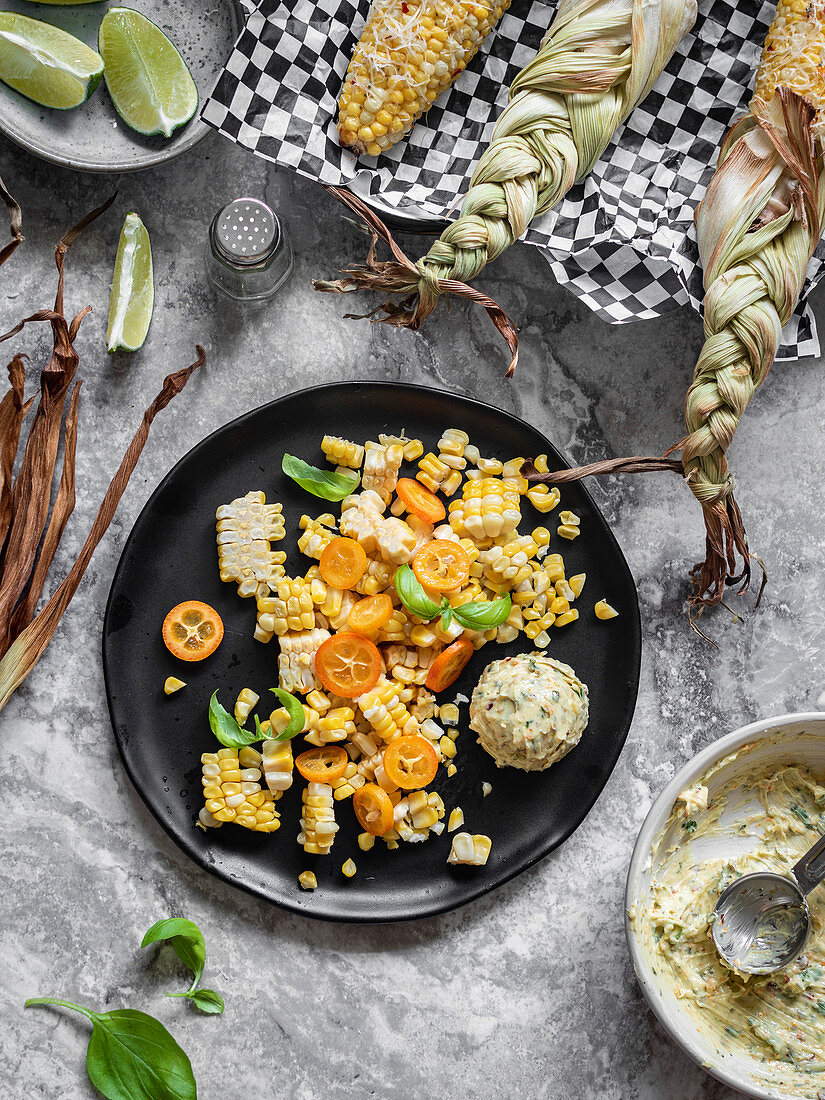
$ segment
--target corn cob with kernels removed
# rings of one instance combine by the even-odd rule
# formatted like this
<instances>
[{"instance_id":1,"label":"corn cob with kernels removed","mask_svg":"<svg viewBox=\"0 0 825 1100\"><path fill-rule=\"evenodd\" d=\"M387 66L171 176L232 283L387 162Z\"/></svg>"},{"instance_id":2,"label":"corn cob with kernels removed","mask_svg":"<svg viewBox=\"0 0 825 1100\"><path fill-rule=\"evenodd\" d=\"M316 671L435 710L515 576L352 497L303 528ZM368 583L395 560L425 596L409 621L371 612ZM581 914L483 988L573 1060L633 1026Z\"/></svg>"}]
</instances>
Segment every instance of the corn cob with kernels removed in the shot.
<instances>
[{"instance_id":1,"label":"corn cob with kernels removed","mask_svg":"<svg viewBox=\"0 0 825 1100\"><path fill-rule=\"evenodd\" d=\"M417 120L454 81L476 54L484 39L509 5L509 0L375 0L349 66L339 104L338 132L341 144L359 155L377 156L408 134Z\"/></svg>"}]
</instances>

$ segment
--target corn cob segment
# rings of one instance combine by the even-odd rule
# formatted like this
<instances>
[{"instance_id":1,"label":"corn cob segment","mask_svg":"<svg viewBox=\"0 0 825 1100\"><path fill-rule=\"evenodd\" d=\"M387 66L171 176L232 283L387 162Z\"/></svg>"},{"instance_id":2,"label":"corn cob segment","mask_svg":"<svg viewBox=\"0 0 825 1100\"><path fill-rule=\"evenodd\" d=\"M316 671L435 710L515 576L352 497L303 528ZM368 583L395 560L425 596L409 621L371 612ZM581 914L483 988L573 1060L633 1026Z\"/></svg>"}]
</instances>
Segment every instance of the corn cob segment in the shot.
<instances>
[{"instance_id":1,"label":"corn cob segment","mask_svg":"<svg viewBox=\"0 0 825 1100\"><path fill-rule=\"evenodd\" d=\"M459 832L454 834L450 853L447 862L454 865L461 864L475 866L482 866L486 864L492 845L490 838L482 834L472 835L466 832Z\"/></svg>"},{"instance_id":2,"label":"corn cob segment","mask_svg":"<svg viewBox=\"0 0 825 1100\"><path fill-rule=\"evenodd\" d=\"M755 84L754 99L768 105L777 89L782 88L797 94L813 107L815 115L812 128L816 137L823 138L822 128L825 121L825 72L822 67L825 54L825 16L821 4L817 5L808 0L780 0L765 42Z\"/></svg>"},{"instance_id":3,"label":"corn cob segment","mask_svg":"<svg viewBox=\"0 0 825 1100\"><path fill-rule=\"evenodd\" d=\"M401 701L399 694L399 686L381 676L374 688L358 697L356 701L358 706L374 732L382 741L387 742L400 735L414 734L419 732L419 724Z\"/></svg>"},{"instance_id":4,"label":"corn cob segment","mask_svg":"<svg viewBox=\"0 0 825 1100\"><path fill-rule=\"evenodd\" d=\"M229 748L222 748L216 753L206 753L202 755L202 782L205 800L205 810L217 823L230 822L258 832L272 832L280 828L280 819L274 808L274 798L272 792L262 790L259 782L261 775L259 768L241 768L237 751Z\"/></svg>"},{"instance_id":5,"label":"corn cob segment","mask_svg":"<svg viewBox=\"0 0 825 1100\"><path fill-rule=\"evenodd\" d=\"M290 631L279 637L280 651L278 661L279 684L281 688L292 693L306 694L314 689L320 689L323 685L316 679L314 660L315 654L320 646L331 634L328 630L317 627L311 630L301 631Z\"/></svg>"},{"instance_id":6,"label":"corn cob segment","mask_svg":"<svg viewBox=\"0 0 825 1100\"><path fill-rule=\"evenodd\" d=\"M220 506L216 511L218 556L221 581L238 583L238 594L245 597L265 594L284 574L285 552L272 551L270 543L284 539L285 528L281 503L266 504L265 493L252 491L226 505Z\"/></svg>"},{"instance_id":7,"label":"corn cob segment","mask_svg":"<svg viewBox=\"0 0 825 1100\"><path fill-rule=\"evenodd\" d=\"M339 827L335 821L333 793L331 785L320 783L309 783L302 793L303 810L300 822L301 831L298 837L298 843L302 844L305 852L318 855L329 854Z\"/></svg>"},{"instance_id":8,"label":"corn cob segment","mask_svg":"<svg viewBox=\"0 0 825 1100\"><path fill-rule=\"evenodd\" d=\"M340 143L358 155L377 156L408 134L417 120L453 82L475 55L482 43L509 5L508 0L375 0L349 66L339 105L338 129Z\"/></svg>"},{"instance_id":9,"label":"corn cob segment","mask_svg":"<svg viewBox=\"0 0 825 1100\"><path fill-rule=\"evenodd\" d=\"M257 598L258 613L257 617L258 627L255 635L258 640L268 640L274 635L281 636L290 631L308 631L315 627L315 606L312 598L311 585L302 578L285 578L277 583L274 594Z\"/></svg>"}]
</instances>

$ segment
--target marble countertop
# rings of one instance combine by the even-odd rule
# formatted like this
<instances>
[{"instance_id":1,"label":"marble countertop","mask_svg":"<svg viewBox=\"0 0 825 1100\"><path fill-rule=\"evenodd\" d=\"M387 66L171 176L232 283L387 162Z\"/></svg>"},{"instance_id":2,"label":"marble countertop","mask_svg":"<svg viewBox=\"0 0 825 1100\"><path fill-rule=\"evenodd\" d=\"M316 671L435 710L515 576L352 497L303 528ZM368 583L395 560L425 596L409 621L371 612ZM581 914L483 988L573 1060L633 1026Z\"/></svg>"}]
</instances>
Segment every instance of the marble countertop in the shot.
<instances>
[{"instance_id":1,"label":"marble countertop","mask_svg":"<svg viewBox=\"0 0 825 1100\"><path fill-rule=\"evenodd\" d=\"M167 372L190 363L196 340L207 348L209 364L157 422L115 519L44 658L0 718L4 836L0 862L4 915L0 928L2 1015L0 1066L14 1097L92 1097L83 1069L87 1026L80 1017L21 1008L26 996L53 994L96 1006L145 1008L165 1021L191 1057L203 1100L263 1095L309 1098L538 1096L550 1100L724 1100L735 1095L711 1079L671 1044L642 1001L628 958L623 931L623 883L635 835L653 799L681 764L710 741L745 722L786 711L825 709L823 582L825 448L821 446L825 375L818 359L777 367L756 396L734 445L732 459L752 547L764 558L771 578L760 610L743 598L738 622L721 609L706 623L721 648L714 650L689 631L683 613L687 568L702 555L701 512L687 489L669 474L602 481L589 487L614 529L638 583L645 641L638 708L623 755L597 805L570 841L538 866L488 897L448 916L392 927L337 927L285 914L205 874L186 860L145 809L119 765L106 708L100 654L101 623L112 575L131 525L159 479L194 443L235 415L299 387L346 378L402 379L484 398L531 421L577 463L622 454L658 453L681 435L683 394L701 343L701 321L685 307L658 321L609 328L551 279L544 261L525 245L513 248L484 274L484 288L521 324L521 362L514 382L503 378L504 346L485 316L458 303L436 312L420 335L342 319L349 302L312 292L310 282L363 255L363 239L321 189L211 136L192 155L163 168L114 180L56 170L0 139L0 173L24 207L26 243L0 274L0 332L52 300L54 243L72 222L119 187L116 211L94 224L72 250L67 267L67 309L95 304L78 340L84 381L78 449L78 504L58 554L55 575L61 576L74 558L138 419ZM296 253L296 276L268 310L242 322L214 302L204 285L202 256L208 223L218 206L239 194L260 195L286 217ZM104 338L111 267L122 216L130 208L139 211L152 233L157 303L147 344L134 356L106 356ZM225 1017L205 1019L161 995L182 972L139 951L141 935L159 916L186 915L202 926L209 950L208 981L227 996ZM48 330L32 328L14 344L31 355L31 381L48 348ZM812 297L823 328L823 290Z\"/></svg>"}]
</instances>

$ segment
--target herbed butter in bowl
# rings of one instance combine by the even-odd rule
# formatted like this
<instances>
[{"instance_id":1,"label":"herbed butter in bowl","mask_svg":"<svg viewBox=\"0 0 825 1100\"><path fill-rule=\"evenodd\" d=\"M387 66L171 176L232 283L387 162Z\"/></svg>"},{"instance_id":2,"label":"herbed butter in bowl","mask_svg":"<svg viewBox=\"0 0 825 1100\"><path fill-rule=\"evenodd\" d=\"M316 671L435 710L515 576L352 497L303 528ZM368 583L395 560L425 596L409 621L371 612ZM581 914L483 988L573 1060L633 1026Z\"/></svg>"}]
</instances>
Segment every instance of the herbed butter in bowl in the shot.
<instances>
[{"instance_id":1,"label":"herbed butter in bowl","mask_svg":"<svg viewBox=\"0 0 825 1100\"><path fill-rule=\"evenodd\" d=\"M825 883L809 895L813 930L803 955L777 974L757 977L735 974L722 964L711 941L710 922L717 898L733 879L751 871L768 870L786 874L825 829L825 713L787 715L748 725L712 744L681 769L652 806L638 837L629 869L626 896L626 932L636 975L649 1004L672 1038L715 1077L751 1096L769 1100L804 1097L825 1100Z\"/></svg>"}]
</instances>

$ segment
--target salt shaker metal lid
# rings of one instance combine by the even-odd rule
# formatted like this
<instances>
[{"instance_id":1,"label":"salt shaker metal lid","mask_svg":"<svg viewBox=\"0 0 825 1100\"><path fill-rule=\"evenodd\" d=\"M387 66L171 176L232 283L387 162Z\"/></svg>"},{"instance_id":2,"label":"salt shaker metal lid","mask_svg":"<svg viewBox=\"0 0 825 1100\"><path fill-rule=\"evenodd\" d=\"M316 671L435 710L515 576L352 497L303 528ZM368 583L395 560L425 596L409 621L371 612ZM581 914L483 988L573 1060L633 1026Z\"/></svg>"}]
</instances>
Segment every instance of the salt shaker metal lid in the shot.
<instances>
[{"instance_id":1,"label":"salt shaker metal lid","mask_svg":"<svg viewBox=\"0 0 825 1100\"><path fill-rule=\"evenodd\" d=\"M229 264L243 267L264 263L278 247L281 233L280 222L269 206L261 200L250 197L243 197L230 202L217 214L213 223L213 237L216 250Z\"/></svg>"}]
</instances>

